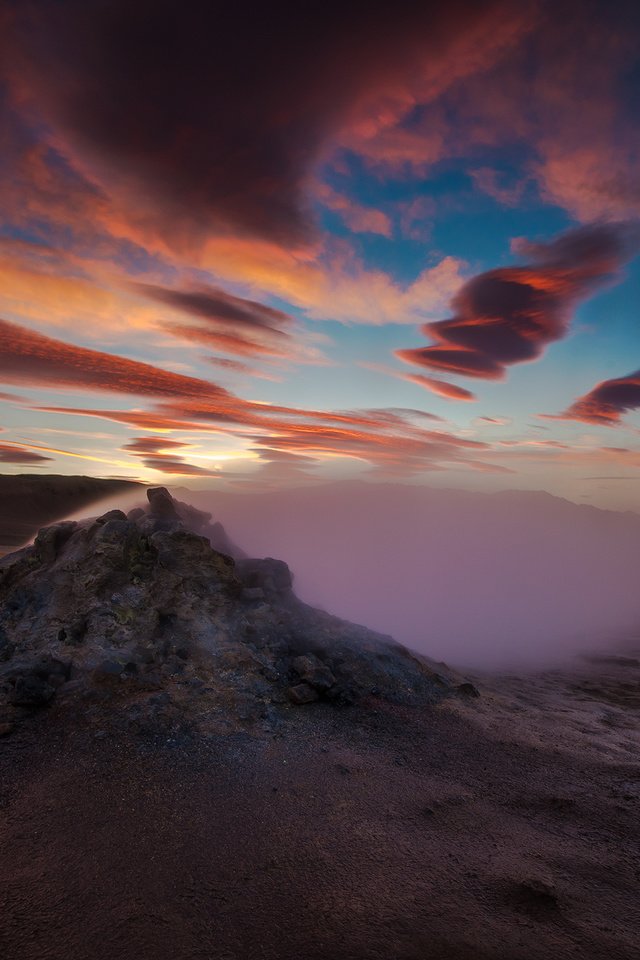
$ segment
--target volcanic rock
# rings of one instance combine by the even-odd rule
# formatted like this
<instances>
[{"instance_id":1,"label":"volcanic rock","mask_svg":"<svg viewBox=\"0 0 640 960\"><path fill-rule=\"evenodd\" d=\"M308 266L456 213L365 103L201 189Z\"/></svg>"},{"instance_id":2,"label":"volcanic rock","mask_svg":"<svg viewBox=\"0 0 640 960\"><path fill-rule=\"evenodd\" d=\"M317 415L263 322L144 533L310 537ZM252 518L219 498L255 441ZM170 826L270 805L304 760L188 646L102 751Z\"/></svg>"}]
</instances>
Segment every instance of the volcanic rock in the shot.
<instances>
[{"instance_id":1,"label":"volcanic rock","mask_svg":"<svg viewBox=\"0 0 640 960\"><path fill-rule=\"evenodd\" d=\"M292 663L292 667L302 680L311 687L320 692L326 692L336 683L336 679L331 670L316 657L312 654L307 654L309 655L296 657Z\"/></svg>"},{"instance_id":2,"label":"volcanic rock","mask_svg":"<svg viewBox=\"0 0 640 960\"><path fill-rule=\"evenodd\" d=\"M290 703L301 705L321 699L337 705L372 696L403 704L433 703L454 690L420 658L386 637L309 607L294 595L289 567L282 560L233 557L216 549L202 532L210 529L210 516L177 501L163 488L148 490L149 510L125 514L118 510L81 522L63 522L41 530L32 546L0 560L0 702L10 707L39 707L60 701L121 697L126 716L148 723L160 710L211 731L272 719ZM168 702L144 707L144 698L161 687L168 696Z\"/></svg>"}]
</instances>

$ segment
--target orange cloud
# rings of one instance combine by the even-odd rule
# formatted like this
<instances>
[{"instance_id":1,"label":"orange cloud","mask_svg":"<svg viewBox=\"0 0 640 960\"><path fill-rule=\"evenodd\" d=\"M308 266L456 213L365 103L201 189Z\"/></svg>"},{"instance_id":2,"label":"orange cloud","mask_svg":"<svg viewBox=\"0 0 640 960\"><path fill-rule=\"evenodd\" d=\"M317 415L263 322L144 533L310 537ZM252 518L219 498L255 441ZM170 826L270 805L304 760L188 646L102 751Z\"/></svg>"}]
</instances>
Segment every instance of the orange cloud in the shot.
<instances>
[{"instance_id":1,"label":"orange cloud","mask_svg":"<svg viewBox=\"0 0 640 960\"><path fill-rule=\"evenodd\" d=\"M4 345L0 356L0 377L4 382L57 389L79 389L161 397L205 397L217 400L223 408L231 395L221 388L207 381L161 369L153 365L74 345L44 335L4 320L0 320L0 336Z\"/></svg>"}]
</instances>

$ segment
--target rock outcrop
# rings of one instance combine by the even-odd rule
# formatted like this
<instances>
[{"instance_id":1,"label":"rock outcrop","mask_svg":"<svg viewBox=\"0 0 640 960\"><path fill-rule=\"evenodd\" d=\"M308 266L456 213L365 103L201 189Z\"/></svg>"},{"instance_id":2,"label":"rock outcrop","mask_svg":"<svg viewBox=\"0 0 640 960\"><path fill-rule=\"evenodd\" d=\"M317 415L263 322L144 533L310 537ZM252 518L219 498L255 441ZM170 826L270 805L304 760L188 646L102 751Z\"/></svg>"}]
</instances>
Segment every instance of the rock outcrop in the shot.
<instances>
[{"instance_id":1,"label":"rock outcrop","mask_svg":"<svg viewBox=\"0 0 640 960\"><path fill-rule=\"evenodd\" d=\"M0 560L0 721L9 722L36 709L70 702L94 709L119 698L128 721L143 727L163 715L181 718L205 730L219 731L245 724L268 727L288 710L319 701L340 705L371 697L399 703L433 703L449 692L452 686L419 658L386 637L311 608L295 597L288 565L276 559L249 559L230 542L220 524L211 524L211 516L174 500L164 488L148 490L149 507L125 514L118 509L82 522L65 521L40 530L33 545ZM227 544L236 558L218 548Z\"/></svg>"}]
</instances>

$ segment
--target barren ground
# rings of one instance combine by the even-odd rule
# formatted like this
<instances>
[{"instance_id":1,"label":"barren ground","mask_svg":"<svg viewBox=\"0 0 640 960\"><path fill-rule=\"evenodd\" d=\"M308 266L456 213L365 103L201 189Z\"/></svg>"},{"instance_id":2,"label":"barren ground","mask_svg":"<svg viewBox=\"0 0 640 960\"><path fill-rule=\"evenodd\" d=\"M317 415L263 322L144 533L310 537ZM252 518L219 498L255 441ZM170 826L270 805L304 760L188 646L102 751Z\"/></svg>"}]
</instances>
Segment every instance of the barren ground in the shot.
<instances>
[{"instance_id":1,"label":"barren ground","mask_svg":"<svg viewBox=\"0 0 640 960\"><path fill-rule=\"evenodd\" d=\"M176 728L140 735L115 716L77 715L62 695L53 707L25 720L0 741L0 955L25 960L165 960L326 959L343 960L551 960L573 956L589 960L635 960L640 954L639 845L640 747L640 669L633 653L628 661L579 665L570 673L480 679L481 699L454 699L420 710L370 704L340 708L323 703L288 708L286 723L276 730L209 737Z\"/></svg>"}]
</instances>

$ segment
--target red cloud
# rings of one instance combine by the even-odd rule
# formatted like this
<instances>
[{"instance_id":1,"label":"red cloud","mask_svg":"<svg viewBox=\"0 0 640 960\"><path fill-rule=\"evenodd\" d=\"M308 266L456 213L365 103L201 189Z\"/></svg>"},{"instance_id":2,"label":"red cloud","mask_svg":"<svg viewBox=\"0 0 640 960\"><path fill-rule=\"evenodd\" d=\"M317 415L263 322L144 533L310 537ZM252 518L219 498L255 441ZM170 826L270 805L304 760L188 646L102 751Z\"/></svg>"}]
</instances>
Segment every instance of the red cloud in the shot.
<instances>
[{"instance_id":1,"label":"red cloud","mask_svg":"<svg viewBox=\"0 0 640 960\"><path fill-rule=\"evenodd\" d=\"M149 364L70 344L44 335L16 324L0 319L0 337L2 344L0 355L0 379L7 383L49 387L56 389L68 388L162 397L202 397L212 401L216 399L223 407L232 397L227 391L207 381L164 370Z\"/></svg>"},{"instance_id":2,"label":"red cloud","mask_svg":"<svg viewBox=\"0 0 640 960\"><path fill-rule=\"evenodd\" d=\"M547 419L574 420L597 425L614 426L620 424L622 416L627 412L640 407L640 370L624 377L603 381L597 385L588 393L574 402L562 415L544 415Z\"/></svg>"},{"instance_id":3,"label":"red cloud","mask_svg":"<svg viewBox=\"0 0 640 960\"><path fill-rule=\"evenodd\" d=\"M509 365L533 360L541 356L547 345L566 336L575 304L612 277L637 248L638 234L636 229L626 224L603 224L575 229L546 244L520 244L520 249L532 258L533 265L498 269L484 273L467 282L453 300L455 316L450 319L423 325L423 331L436 340L435 344L421 348L395 351L401 360L434 369L481 379L503 380Z\"/></svg>"},{"instance_id":4,"label":"red cloud","mask_svg":"<svg viewBox=\"0 0 640 960\"><path fill-rule=\"evenodd\" d=\"M4 349L0 356L0 375L10 382L150 396L159 400L155 410L138 412L44 407L49 411L101 417L156 430L190 429L217 429L253 440L257 445L287 452L308 451L366 460L379 466L393 464L408 472L437 468L439 461L464 462L462 451L481 452L488 445L440 431L424 429L419 423L434 416L423 412L400 408L341 411L306 410L245 401L207 381L162 370L151 365L65 343L0 320L0 333L4 338ZM181 441L163 441L149 438L135 438L127 449L157 469L203 475L206 471L183 462L174 452L183 449ZM247 436L249 430L261 432L257 435ZM165 450L172 451L170 461Z\"/></svg>"},{"instance_id":5,"label":"red cloud","mask_svg":"<svg viewBox=\"0 0 640 960\"><path fill-rule=\"evenodd\" d=\"M10 444L0 443L0 462L5 463L24 464L33 465L51 460L52 458L44 456L24 447Z\"/></svg>"},{"instance_id":6,"label":"red cloud","mask_svg":"<svg viewBox=\"0 0 640 960\"><path fill-rule=\"evenodd\" d=\"M338 413L247 404L239 401L234 423L213 427L256 444L256 450L264 449L268 460L281 462L286 459L310 454L319 458L334 457L353 458L367 462L379 469L389 469L409 475L425 470L441 469L442 462L472 465L479 461L467 459L490 449L488 444L437 430L426 430L415 423L416 418L425 419L424 412L398 409ZM209 420L220 421L220 412L216 405L207 406L203 401L177 400L163 402L156 412L114 411L71 408L39 408L52 412L104 418L141 427L163 430L210 430ZM177 450L182 448L157 438L137 438L132 441L131 452L146 457L145 465L161 467L166 461L163 449ZM249 432L258 428L262 433Z\"/></svg>"}]
</instances>

